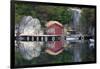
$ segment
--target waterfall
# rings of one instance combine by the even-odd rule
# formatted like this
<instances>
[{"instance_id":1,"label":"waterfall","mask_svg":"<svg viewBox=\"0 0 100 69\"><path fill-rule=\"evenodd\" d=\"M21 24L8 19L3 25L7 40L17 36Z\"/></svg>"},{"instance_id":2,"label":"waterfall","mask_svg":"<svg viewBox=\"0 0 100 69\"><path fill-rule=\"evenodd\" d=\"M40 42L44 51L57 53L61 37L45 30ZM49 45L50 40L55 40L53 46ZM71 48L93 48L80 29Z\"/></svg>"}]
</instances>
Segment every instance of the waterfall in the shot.
<instances>
[{"instance_id":1,"label":"waterfall","mask_svg":"<svg viewBox=\"0 0 100 69\"><path fill-rule=\"evenodd\" d=\"M72 17L72 22L71 26L73 30L77 31L78 27L81 14L80 15L81 11L82 10L75 8L71 8L73 16Z\"/></svg>"}]
</instances>

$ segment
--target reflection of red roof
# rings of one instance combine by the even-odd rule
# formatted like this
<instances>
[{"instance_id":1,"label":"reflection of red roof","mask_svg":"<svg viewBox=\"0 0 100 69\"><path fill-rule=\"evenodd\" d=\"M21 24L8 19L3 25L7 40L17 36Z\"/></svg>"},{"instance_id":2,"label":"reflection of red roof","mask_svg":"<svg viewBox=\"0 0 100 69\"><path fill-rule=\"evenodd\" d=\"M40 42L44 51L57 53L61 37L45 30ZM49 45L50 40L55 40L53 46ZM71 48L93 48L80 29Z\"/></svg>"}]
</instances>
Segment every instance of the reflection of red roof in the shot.
<instances>
[{"instance_id":1,"label":"reflection of red roof","mask_svg":"<svg viewBox=\"0 0 100 69\"><path fill-rule=\"evenodd\" d=\"M63 34L63 25L60 23L56 21L50 21L46 24L46 26L49 29L53 28L54 30L53 32L47 32L48 35L62 35ZM60 41L48 42L48 44L50 44L52 46L46 50L49 50L47 51L49 54L50 52L57 54L59 52L63 50L63 47L62 46L63 46L63 41L61 40ZM49 51L49 52L48 51Z\"/></svg>"},{"instance_id":2,"label":"reflection of red roof","mask_svg":"<svg viewBox=\"0 0 100 69\"><path fill-rule=\"evenodd\" d=\"M61 41L56 41L50 44L55 44L53 45L52 46L52 47L48 49L51 50L54 52L57 52L62 49L63 42L60 40ZM50 43L49 41L48 43Z\"/></svg>"}]
</instances>

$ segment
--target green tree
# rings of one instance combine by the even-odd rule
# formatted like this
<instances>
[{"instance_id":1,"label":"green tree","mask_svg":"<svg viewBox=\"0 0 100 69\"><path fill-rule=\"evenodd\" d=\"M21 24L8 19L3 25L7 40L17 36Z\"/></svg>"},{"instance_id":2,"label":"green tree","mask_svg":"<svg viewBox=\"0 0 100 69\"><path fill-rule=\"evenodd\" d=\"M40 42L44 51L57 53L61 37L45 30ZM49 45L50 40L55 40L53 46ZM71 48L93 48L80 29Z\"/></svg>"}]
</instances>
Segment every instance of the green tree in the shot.
<instances>
[{"instance_id":1,"label":"green tree","mask_svg":"<svg viewBox=\"0 0 100 69\"><path fill-rule=\"evenodd\" d=\"M95 9L93 8L94 9L90 8L83 8L81 14L80 26L81 28L80 27L82 33L83 32L85 34L89 34L89 29L92 28L90 29L95 28Z\"/></svg>"}]
</instances>

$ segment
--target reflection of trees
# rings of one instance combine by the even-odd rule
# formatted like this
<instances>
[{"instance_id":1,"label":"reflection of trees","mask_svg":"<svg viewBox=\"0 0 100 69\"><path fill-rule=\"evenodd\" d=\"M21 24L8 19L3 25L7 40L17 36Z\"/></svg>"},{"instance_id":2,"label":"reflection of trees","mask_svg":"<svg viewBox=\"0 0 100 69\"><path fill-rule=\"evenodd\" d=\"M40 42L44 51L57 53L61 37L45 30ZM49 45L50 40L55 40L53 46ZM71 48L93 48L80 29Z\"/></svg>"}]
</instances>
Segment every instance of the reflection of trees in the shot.
<instances>
[{"instance_id":1,"label":"reflection of trees","mask_svg":"<svg viewBox=\"0 0 100 69\"><path fill-rule=\"evenodd\" d=\"M71 50L73 54L72 58L73 57L72 61L73 59L73 62L81 62L82 61L81 56L81 44L79 43L73 43L75 44L71 44Z\"/></svg>"},{"instance_id":2,"label":"reflection of trees","mask_svg":"<svg viewBox=\"0 0 100 69\"><path fill-rule=\"evenodd\" d=\"M90 48L89 45L91 43L86 42L81 44L82 46L81 53L81 57L83 62L94 61L95 61L95 48Z\"/></svg>"}]
</instances>

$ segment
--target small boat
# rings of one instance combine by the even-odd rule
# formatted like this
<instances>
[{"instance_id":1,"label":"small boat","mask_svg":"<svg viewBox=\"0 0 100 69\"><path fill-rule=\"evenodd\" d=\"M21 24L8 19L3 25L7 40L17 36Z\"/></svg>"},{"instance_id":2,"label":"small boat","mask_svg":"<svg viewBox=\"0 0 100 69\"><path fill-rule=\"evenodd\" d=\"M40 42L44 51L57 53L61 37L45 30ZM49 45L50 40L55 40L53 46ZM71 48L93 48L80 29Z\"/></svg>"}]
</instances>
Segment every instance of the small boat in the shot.
<instances>
[{"instance_id":1,"label":"small boat","mask_svg":"<svg viewBox=\"0 0 100 69\"><path fill-rule=\"evenodd\" d=\"M94 43L94 39L90 39L88 40L92 43Z\"/></svg>"}]
</instances>

